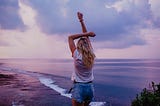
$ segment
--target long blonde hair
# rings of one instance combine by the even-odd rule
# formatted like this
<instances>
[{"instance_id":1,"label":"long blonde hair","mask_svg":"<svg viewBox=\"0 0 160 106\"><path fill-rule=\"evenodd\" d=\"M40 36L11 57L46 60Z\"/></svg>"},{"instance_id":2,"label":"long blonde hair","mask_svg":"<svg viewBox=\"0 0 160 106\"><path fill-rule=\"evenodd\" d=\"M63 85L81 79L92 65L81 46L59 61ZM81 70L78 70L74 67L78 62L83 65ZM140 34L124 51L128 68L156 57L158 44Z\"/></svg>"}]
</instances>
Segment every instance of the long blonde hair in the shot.
<instances>
[{"instance_id":1,"label":"long blonde hair","mask_svg":"<svg viewBox=\"0 0 160 106\"><path fill-rule=\"evenodd\" d=\"M82 55L82 60L84 64L87 68L92 68L93 64L94 64L95 54L94 55L93 50L90 44L89 43L88 38L84 38L84 36L82 39L81 37L77 43L77 49Z\"/></svg>"}]
</instances>

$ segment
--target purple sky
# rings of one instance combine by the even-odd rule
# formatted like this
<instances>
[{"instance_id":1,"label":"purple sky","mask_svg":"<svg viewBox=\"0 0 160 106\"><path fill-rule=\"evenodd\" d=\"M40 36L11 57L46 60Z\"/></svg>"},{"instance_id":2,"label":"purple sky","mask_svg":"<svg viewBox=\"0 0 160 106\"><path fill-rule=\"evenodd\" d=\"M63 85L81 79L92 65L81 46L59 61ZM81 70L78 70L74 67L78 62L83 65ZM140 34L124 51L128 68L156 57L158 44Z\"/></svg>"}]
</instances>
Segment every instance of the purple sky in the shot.
<instances>
[{"instance_id":1,"label":"purple sky","mask_svg":"<svg viewBox=\"0 0 160 106\"><path fill-rule=\"evenodd\" d=\"M84 13L84 18L88 31L94 31L97 36L91 39L94 47L97 58L160 58L160 52L159 47L160 43L160 14L158 10L160 9L160 1L156 0L84 0L86 1L80 0L78 1L72 0L20 0L0 0L0 58L10 58L14 57L33 58L55 58L59 57L64 58L71 58L69 49L68 51L67 36L70 34L77 33L81 33L81 28L76 15L77 11Z\"/></svg>"}]
</instances>

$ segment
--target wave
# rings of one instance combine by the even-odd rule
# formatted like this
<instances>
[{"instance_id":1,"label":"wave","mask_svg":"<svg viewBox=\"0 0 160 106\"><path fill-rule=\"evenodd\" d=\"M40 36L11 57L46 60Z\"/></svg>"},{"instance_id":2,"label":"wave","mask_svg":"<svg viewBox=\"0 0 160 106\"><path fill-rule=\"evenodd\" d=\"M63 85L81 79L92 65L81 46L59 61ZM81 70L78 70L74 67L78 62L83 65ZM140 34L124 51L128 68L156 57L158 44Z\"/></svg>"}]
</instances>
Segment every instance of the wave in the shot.
<instances>
[{"instance_id":1,"label":"wave","mask_svg":"<svg viewBox=\"0 0 160 106\"><path fill-rule=\"evenodd\" d=\"M71 94L67 94L67 92L66 94L67 90L58 86L59 85L53 84L56 82L51 79L52 78L39 77L39 81L46 86L56 91L61 94L61 95L66 97L71 98Z\"/></svg>"},{"instance_id":2,"label":"wave","mask_svg":"<svg viewBox=\"0 0 160 106\"><path fill-rule=\"evenodd\" d=\"M66 97L71 98L71 94L66 92L68 91L67 90L58 86L59 85L53 84L56 82L54 81L50 78L43 77L39 77L40 82L46 86L56 91L61 94L61 95ZM91 101L90 106L103 106L107 103L105 102L92 102Z\"/></svg>"},{"instance_id":3,"label":"wave","mask_svg":"<svg viewBox=\"0 0 160 106\"><path fill-rule=\"evenodd\" d=\"M61 96L64 96L71 99L71 93L69 93L66 91L68 90L61 87L60 87L54 83L57 82L53 80L49 77L46 77L48 76L42 73L37 73L24 70L17 69L8 67L0 67L0 69L4 71L8 71L27 75L37 78L38 78L38 79L40 82L41 83L47 87L48 87L54 90L59 93L60 93ZM107 103L105 102L98 102L94 101L90 103L90 106L103 106Z\"/></svg>"}]
</instances>

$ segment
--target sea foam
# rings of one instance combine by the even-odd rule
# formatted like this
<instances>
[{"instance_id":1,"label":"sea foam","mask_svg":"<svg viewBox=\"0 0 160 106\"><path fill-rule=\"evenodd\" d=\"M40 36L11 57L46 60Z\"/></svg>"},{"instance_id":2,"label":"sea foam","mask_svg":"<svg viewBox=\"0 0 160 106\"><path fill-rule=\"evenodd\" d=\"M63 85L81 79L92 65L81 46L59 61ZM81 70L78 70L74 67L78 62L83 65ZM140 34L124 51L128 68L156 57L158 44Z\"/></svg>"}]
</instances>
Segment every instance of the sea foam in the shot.
<instances>
[{"instance_id":1,"label":"sea foam","mask_svg":"<svg viewBox=\"0 0 160 106\"><path fill-rule=\"evenodd\" d=\"M54 81L50 78L43 77L39 77L40 82L46 86L58 92L59 94L60 92L60 95L70 98L71 98L71 94L70 93L66 93L67 90L58 86L59 85L53 84L56 82ZM92 102L91 101L90 106L103 106L107 103L105 102Z\"/></svg>"},{"instance_id":2,"label":"sea foam","mask_svg":"<svg viewBox=\"0 0 160 106\"><path fill-rule=\"evenodd\" d=\"M60 93L60 95L67 97L71 99L71 94L66 92L68 91L67 90L63 88L62 88L55 84L55 80L54 82L51 78L46 77L39 73L35 73L23 70L16 69L7 67L0 67L0 69L2 69L4 71L11 71L12 73L12 71L23 74L30 75L30 76L38 78L41 83L50 88L54 90L59 93ZM90 103L90 106L102 106L106 105L106 102L98 102L94 101ZM11 106L16 106L14 102L13 101L13 105Z\"/></svg>"}]
</instances>

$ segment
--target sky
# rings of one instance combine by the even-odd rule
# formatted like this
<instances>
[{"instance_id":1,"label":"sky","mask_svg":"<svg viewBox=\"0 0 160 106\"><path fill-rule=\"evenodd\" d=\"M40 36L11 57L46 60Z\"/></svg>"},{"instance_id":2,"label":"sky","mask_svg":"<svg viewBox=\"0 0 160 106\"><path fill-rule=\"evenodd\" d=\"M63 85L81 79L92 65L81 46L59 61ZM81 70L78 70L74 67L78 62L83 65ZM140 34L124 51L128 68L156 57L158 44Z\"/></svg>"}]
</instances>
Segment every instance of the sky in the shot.
<instances>
[{"instance_id":1,"label":"sky","mask_svg":"<svg viewBox=\"0 0 160 106\"><path fill-rule=\"evenodd\" d=\"M96 37L90 38L97 58L110 59L112 58L117 59L138 59L136 58L145 59L160 59L160 11L160 0L0 0L0 58L72 58L71 53L68 46L68 36L72 34L82 33L81 28L79 21L77 17L77 12L79 11L83 13L84 21L86 25L88 31L92 31L96 33Z\"/></svg>"}]
</instances>

